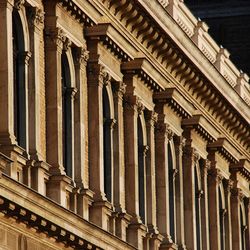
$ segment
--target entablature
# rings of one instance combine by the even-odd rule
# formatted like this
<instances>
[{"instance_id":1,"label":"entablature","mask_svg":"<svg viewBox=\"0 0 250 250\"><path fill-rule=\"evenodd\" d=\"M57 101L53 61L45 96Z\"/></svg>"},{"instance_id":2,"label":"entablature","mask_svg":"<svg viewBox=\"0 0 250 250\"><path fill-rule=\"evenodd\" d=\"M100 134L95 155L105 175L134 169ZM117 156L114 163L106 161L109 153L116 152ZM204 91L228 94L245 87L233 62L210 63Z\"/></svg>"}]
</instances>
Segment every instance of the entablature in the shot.
<instances>
[{"instance_id":1,"label":"entablature","mask_svg":"<svg viewBox=\"0 0 250 250\"><path fill-rule=\"evenodd\" d=\"M132 73L138 75L145 83L148 87L156 92L160 92L164 90L165 88L169 86L169 83L145 58L137 58L135 59L130 61L122 64L121 69L123 72L127 72Z\"/></svg>"},{"instance_id":2,"label":"entablature","mask_svg":"<svg viewBox=\"0 0 250 250\"><path fill-rule=\"evenodd\" d=\"M154 102L157 103L166 104L177 113L179 117L184 118L190 118L195 110L193 105L184 98L183 97L179 91L175 88L167 88L165 91L154 93Z\"/></svg>"},{"instance_id":3,"label":"entablature","mask_svg":"<svg viewBox=\"0 0 250 250\"><path fill-rule=\"evenodd\" d=\"M211 123L210 123L201 115L193 115L193 116L187 119L183 119L182 122L182 127L190 127L194 129L195 129L195 131L209 143L215 142L219 136L219 132L213 127Z\"/></svg>"},{"instance_id":4,"label":"entablature","mask_svg":"<svg viewBox=\"0 0 250 250\"><path fill-rule=\"evenodd\" d=\"M240 160L241 156L239 152L224 138L218 138L217 140L213 142L208 144L207 149L210 153L211 151L220 153L228 162L236 164L234 163L236 163Z\"/></svg>"}]
</instances>

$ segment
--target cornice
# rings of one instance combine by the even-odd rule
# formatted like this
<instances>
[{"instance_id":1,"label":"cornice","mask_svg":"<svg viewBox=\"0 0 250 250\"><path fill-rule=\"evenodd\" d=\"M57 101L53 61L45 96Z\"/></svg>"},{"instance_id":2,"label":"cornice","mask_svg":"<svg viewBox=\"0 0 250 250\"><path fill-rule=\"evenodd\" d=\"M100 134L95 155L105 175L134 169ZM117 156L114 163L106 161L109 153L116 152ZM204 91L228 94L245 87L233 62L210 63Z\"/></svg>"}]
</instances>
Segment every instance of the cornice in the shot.
<instances>
[{"instance_id":1,"label":"cornice","mask_svg":"<svg viewBox=\"0 0 250 250\"><path fill-rule=\"evenodd\" d=\"M86 27L85 30L85 36L88 38L99 38L100 41L112 52L119 58L123 61L130 61L134 56L137 52L130 43L126 41L119 31L114 28L112 24L108 23L103 23L90 27Z\"/></svg>"},{"instance_id":2,"label":"cornice","mask_svg":"<svg viewBox=\"0 0 250 250\"><path fill-rule=\"evenodd\" d=\"M238 163L234 164L231 164L230 167L230 172L233 173L239 173L248 181L250 181L250 162L246 159L241 159Z\"/></svg>"},{"instance_id":3,"label":"cornice","mask_svg":"<svg viewBox=\"0 0 250 250\"><path fill-rule=\"evenodd\" d=\"M219 134L217 130L201 115L195 115L190 118L182 120L182 126L183 128L187 127L191 127L192 128L209 143L215 142L219 136Z\"/></svg>"},{"instance_id":4,"label":"cornice","mask_svg":"<svg viewBox=\"0 0 250 250\"><path fill-rule=\"evenodd\" d=\"M214 142L208 144L207 147L208 152L216 152L220 153L223 157L233 164L234 164L238 163L239 159L241 156L233 146L224 138L220 138Z\"/></svg>"},{"instance_id":5,"label":"cornice","mask_svg":"<svg viewBox=\"0 0 250 250\"><path fill-rule=\"evenodd\" d=\"M63 243L67 246L75 248L98 249L103 249L101 248L96 248L97 246L76 235L71 231L66 229L59 226L47 219L34 213L25 207L21 206L14 202L9 200L4 197L0 196L0 212L4 213L6 216L15 218L15 219L24 223L37 230L46 234L50 237L55 238L59 242Z\"/></svg>"},{"instance_id":6,"label":"cornice","mask_svg":"<svg viewBox=\"0 0 250 250\"><path fill-rule=\"evenodd\" d=\"M121 67L122 72L126 73L130 73L138 75L141 79L142 80L143 80L147 87L155 91L156 92L160 92L164 90L168 85L169 84L163 76L150 64L146 58L137 58L135 59L130 61L122 64Z\"/></svg>"},{"instance_id":7,"label":"cornice","mask_svg":"<svg viewBox=\"0 0 250 250\"><path fill-rule=\"evenodd\" d=\"M58 241L63 243L67 246L71 246L75 249L107 249L110 247L115 248L118 244L125 250L131 250L135 248L114 235L104 230L79 216L78 215L47 198L24 185L3 174L0 180L0 188L1 192L0 199L0 212L4 213L7 216L23 222L29 227L33 228L36 230L41 231ZM46 214L44 211L44 206L46 206ZM102 237L103 241L97 241ZM95 237L92 236L94 232Z\"/></svg>"},{"instance_id":8,"label":"cornice","mask_svg":"<svg viewBox=\"0 0 250 250\"><path fill-rule=\"evenodd\" d=\"M155 8L158 6L151 7L157 2L141 1L126 0L122 1L110 0L105 0L104 3L110 10L141 43L177 80L184 87L186 91L213 115L238 141L247 149L250 145L248 140L250 133L248 127L250 118L246 111L248 107L238 94L227 81L225 77L214 67L199 48L195 45L191 39L180 32L181 27L171 21L166 10L158 10L162 15L156 15ZM133 19L137 14L142 12L145 14L141 18ZM225 113L220 112L222 105L227 112ZM172 25L166 24L166 18ZM163 22L162 16L166 17ZM230 95L225 95L225 93L230 93ZM231 104L235 102L235 106Z\"/></svg>"},{"instance_id":9,"label":"cornice","mask_svg":"<svg viewBox=\"0 0 250 250\"><path fill-rule=\"evenodd\" d=\"M183 97L176 88L167 88L165 91L154 93L153 98L155 103L167 104L174 112L176 112L179 117L184 118L189 118L191 117L193 112L194 112L194 108L192 104L185 100Z\"/></svg>"},{"instance_id":10,"label":"cornice","mask_svg":"<svg viewBox=\"0 0 250 250\"><path fill-rule=\"evenodd\" d=\"M75 3L77 1L71 0L56 0L60 3L62 3L62 5L71 15L75 17L75 19L79 21L81 23L85 24L87 26L92 26L96 23L80 8L80 6Z\"/></svg>"}]
</instances>

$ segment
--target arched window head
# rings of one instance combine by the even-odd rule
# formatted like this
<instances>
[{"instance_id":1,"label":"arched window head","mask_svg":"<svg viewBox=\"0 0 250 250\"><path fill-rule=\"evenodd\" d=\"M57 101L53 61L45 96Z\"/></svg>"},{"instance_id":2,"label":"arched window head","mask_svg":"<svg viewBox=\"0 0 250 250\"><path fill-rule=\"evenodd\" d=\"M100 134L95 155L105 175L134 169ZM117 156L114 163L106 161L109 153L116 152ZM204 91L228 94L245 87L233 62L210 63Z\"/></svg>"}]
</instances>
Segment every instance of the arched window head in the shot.
<instances>
[{"instance_id":1,"label":"arched window head","mask_svg":"<svg viewBox=\"0 0 250 250\"><path fill-rule=\"evenodd\" d=\"M139 214L141 218L143 223L145 223L145 169L144 148L143 131L142 122L140 116L138 116L137 121L137 131L138 151L138 173L139 193Z\"/></svg>"},{"instance_id":2,"label":"arched window head","mask_svg":"<svg viewBox=\"0 0 250 250\"><path fill-rule=\"evenodd\" d=\"M174 167L173 154L170 143L168 143L168 167L169 185L169 207L170 233L172 239L175 243L175 207L174 182L174 171L175 171Z\"/></svg>"},{"instance_id":3,"label":"arched window head","mask_svg":"<svg viewBox=\"0 0 250 250\"><path fill-rule=\"evenodd\" d=\"M241 237L241 248L242 250L246 250L246 227L247 229L246 222L246 218L244 205L243 201L240 205L240 221Z\"/></svg>"},{"instance_id":4,"label":"arched window head","mask_svg":"<svg viewBox=\"0 0 250 250\"><path fill-rule=\"evenodd\" d=\"M108 94L106 86L105 87L104 85L102 94L103 104L103 145L104 165L104 191L108 200L108 201L112 202L112 163L111 165L112 159L111 136L111 114L110 103Z\"/></svg>"},{"instance_id":5,"label":"arched window head","mask_svg":"<svg viewBox=\"0 0 250 250\"><path fill-rule=\"evenodd\" d=\"M226 213L224 198L224 190L222 184L219 187L219 215L220 221L219 219L220 227L220 240L221 250L224 250L225 248L225 211Z\"/></svg>"},{"instance_id":6,"label":"arched window head","mask_svg":"<svg viewBox=\"0 0 250 250\"><path fill-rule=\"evenodd\" d=\"M26 108L26 103L25 80L25 57L24 36L23 29L21 20L18 11L14 10L12 14L12 28L13 32L12 36L13 42L13 88L14 106L13 104L14 110L14 133L16 137L17 144L25 149L26 149Z\"/></svg>"},{"instance_id":7,"label":"arched window head","mask_svg":"<svg viewBox=\"0 0 250 250\"><path fill-rule=\"evenodd\" d=\"M195 167L194 175L195 187L195 207L196 225L196 240L197 250L201 250L201 215L200 200L202 193L201 187L200 184L200 172L199 163L197 163Z\"/></svg>"},{"instance_id":8,"label":"arched window head","mask_svg":"<svg viewBox=\"0 0 250 250\"><path fill-rule=\"evenodd\" d=\"M70 69L68 59L66 54L64 50L61 59L61 69L62 91L62 132L63 154L63 165L68 176L73 177L72 170L72 136L72 117L71 96L72 89L71 86L71 80Z\"/></svg>"}]
</instances>

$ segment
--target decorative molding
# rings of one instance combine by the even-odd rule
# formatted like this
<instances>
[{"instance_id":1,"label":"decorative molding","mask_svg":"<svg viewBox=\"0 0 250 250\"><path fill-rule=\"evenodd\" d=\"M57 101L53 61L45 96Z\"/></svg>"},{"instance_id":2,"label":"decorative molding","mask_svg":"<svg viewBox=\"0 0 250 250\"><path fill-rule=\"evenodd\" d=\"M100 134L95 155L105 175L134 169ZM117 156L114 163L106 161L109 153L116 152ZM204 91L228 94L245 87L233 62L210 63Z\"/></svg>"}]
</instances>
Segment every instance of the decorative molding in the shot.
<instances>
[{"instance_id":1,"label":"decorative molding","mask_svg":"<svg viewBox=\"0 0 250 250\"><path fill-rule=\"evenodd\" d=\"M29 24L32 26L34 26L38 27L44 25L44 17L45 13L42 9L35 7L29 7L27 12Z\"/></svg>"},{"instance_id":2,"label":"decorative molding","mask_svg":"<svg viewBox=\"0 0 250 250\"><path fill-rule=\"evenodd\" d=\"M20 10L24 5L26 1L27 0L15 0L14 3L14 7L18 10Z\"/></svg>"},{"instance_id":3,"label":"decorative molding","mask_svg":"<svg viewBox=\"0 0 250 250\"><path fill-rule=\"evenodd\" d=\"M97 249L101 250L102 249L93 244L89 242L68 230L59 226L45 218L38 215L34 213L26 208L11 201L5 198L0 196L0 211L7 216L23 222L27 225L42 232L46 234L50 237L56 239L57 241L74 248L89 249Z\"/></svg>"},{"instance_id":4,"label":"decorative molding","mask_svg":"<svg viewBox=\"0 0 250 250\"><path fill-rule=\"evenodd\" d=\"M85 42L82 47L74 49L76 50L75 57L76 58L75 62L80 65L82 64L86 66L87 64L87 62L89 58L89 51L87 50L87 46Z\"/></svg>"},{"instance_id":5,"label":"decorative molding","mask_svg":"<svg viewBox=\"0 0 250 250\"><path fill-rule=\"evenodd\" d=\"M71 40L70 39L66 37L64 41L63 42L63 50L68 51L70 48L72 44Z\"/></svg>"},{"instance_id":6,"label":"decorative molding","mask_svg":"<svg viewBox=\"0 0 250 250\"><path fill-rule=\"evenodd\" d=\"M149 126L155 127L156 122L157 124L158 119L158 115L155 111L151 111L147 110L145 112L145 120L151 125Z\"/></svg>"}]
</instances>

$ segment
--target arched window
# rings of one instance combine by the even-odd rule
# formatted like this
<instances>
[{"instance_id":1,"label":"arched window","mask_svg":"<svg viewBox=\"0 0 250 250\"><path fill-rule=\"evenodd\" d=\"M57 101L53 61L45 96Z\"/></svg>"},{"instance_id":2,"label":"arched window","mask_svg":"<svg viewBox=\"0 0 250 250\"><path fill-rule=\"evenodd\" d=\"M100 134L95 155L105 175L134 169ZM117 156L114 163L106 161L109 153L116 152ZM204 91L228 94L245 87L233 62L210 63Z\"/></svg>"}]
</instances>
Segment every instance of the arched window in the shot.
<instances>
[{"instance_id":1,"label":"arched window","mask_svg":"<svg viewBox=\"0 0 250 250\"><path fill-rule=\"evenodd\" d=\"M170 232L172 240L175 242L175 204L174 185L174 172L173 157L170 143L168 143L168 167L169 173L168 171L169 181L169 209L170 227Z\"/></svg>"},{"instance_id":2,"label":"arched window","mask_svg":"<svg viewBox=\"0 0 250 250\"><path fill-rule=\"evenodd\" d=\"M201 240L201 217L200 200L201 194L202 192L200 186L200 177L199 173L200 173L199 169L199 165L198 163L195 167L194 175L195 185L195 208L196 226L196 240L197 250L201 250L202 245Z\"/></svg>"},{"instance_id":3,"label":"arched window","mask_svg":"<svg viewBox=\"0 0 250 250\"><path fill-rule=\"evenodd\" d=\"M112 162L111 135L111 116L110 103L106 86L105 87L104 85L102 94L103 96L103 143L104 163L104 191L108 200L108 201L112 202Z\"/></svg>"},{"instance_id":4,"label":"arched window","mask_svg":"<svg viewBox=\"0 0 250 250\"><path fill-rule=\"evenodd\" d=\"M63 153L63 165L65 169L66 173L69 177L73 177L72 174L72 141L72 117L71 96L72 89L71 86L71 78L69 64L67 56L65 52L66 51L63 51L61 61L61 68L62 90L62 131Z\"/></svg>"},{"instance_id":5,"label":"arched window","mask_svg":"<svg viewBox=\"0 0 250 250\"><path fill-rule=\"evenodd\" d=\"M14 93L13 91L14 103L14 133L16 137L17 144L25 149L26 149L26 103L25 80L25 57L24 38L23 29L21 21L19 14L17 10L13 10L12 18L13 32L13 87Z\"/></svg>"},{"instance_id":6,"label":"arched window","mask_svg":"<svg viewBox=\"0 0 250 250\"><path fill-rule=\"evenodd\" d=\"M225 211L226 211L225 209L223 200L224 196L224 192L221 184L219 187L219 215L220 231L220 240L221 250L224 250L225 248L225 226L224 219Z\"/></svg>"},{"instance_id":7,"label":"arched window","mask_svg":"<svg viewBox=\"0 0 250 250\"><path fill-rule=\"evenodd\" d=\"M245 204L241 203L240 208L240 221L241 237L241 248L242 250L246 250L246 234L245 236L246 232L245 234L246 229L246 225L245 212L244 205Z\"/></svg>"},{"instance_id":8,"label":"arched window","mask_svg":"<svg viewBox=\"0 0 250 250\"><path fill-rule=\"evenodd\" d=\"M137 119L138 129L137 133L138 147L138 173L139 193L139 214L141 218L143 223L145 224L145 167L144 150L143 131L142 124L140 116L139 115Z\"/></svg>"}]
</instances>

